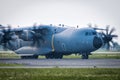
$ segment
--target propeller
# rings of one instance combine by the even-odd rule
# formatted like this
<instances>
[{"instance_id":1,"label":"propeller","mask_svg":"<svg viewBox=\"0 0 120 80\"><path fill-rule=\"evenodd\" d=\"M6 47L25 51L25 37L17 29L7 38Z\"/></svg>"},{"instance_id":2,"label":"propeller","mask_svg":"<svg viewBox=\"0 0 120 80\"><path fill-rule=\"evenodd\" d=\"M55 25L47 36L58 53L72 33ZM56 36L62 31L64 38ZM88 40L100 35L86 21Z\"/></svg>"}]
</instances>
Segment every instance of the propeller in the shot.
<instances>
[{"instance_id":1,"label":"propeller","mask_svg":"<svg viewBox=\"0 0 120 80\"><path fill-rule=\"evenodd\" d=\"M42 33L38 33L34 32L33 35L33 42L32 46L36 46L34 45L40 46L42 44L40 44L42 39L43 42L44 40L42 35L40 34Z\"/></svg>"},{"instance_id":2,"label":"propeller","mask_svg":"<svg viewBox=\"0 0 120 80\"><path fill-rule=\"evenodd\" d=\"M0 26L0 44L2 44L4 49L6 50L7 42L8 44L9 40L13 40L12 39L16 37L12 35L15 35L15 32L11 30L11 25L9 25L6 27L5 27L1 25Z\"/></svg>"},{"instance_id":3,"label":"propeller","mask_svg":"<svg viewBox=\"0 0 120 80\"><path fill-rule=\"evenodd\" d=\"M115 28L112 28L110 31L109 26L108 24L106 27L106 32L104 34L102 31L103 37L104 42L107 47L106 46L107 50L109 50L111 45L110 46L110 42L113 46L114 45L114 41L112 39L117 37L119 36L112 33L115 31Z\"/></svg>"},{"instance_id":4,"label":"propeller","mask_svg":"<svg viewBox=\"0 0 120 80\"><path fill-rule=\"evenodd\" d=\"M48 32L48 28L44 28L38 27L34 25L33 28L34 33L33 34L33 42L32 46L35 46L37 43L37 46L40 46L41 45L41 41L44 42L45 42L44 37L47 33Z\"/></svg>"},{"instance_id":5,"label":"propeller","mask_svg":"<svg viewBox=\"0 0 120 80\"><path fill-rule=\"evenodd\" d=\"M2 40L4 50L5 48L6 50L7 43L10 39L11 41L11 33L10 35L11 31L11 26L9 24L8 26L2 29L4 34Z\"/></svg>"}]
</instances>

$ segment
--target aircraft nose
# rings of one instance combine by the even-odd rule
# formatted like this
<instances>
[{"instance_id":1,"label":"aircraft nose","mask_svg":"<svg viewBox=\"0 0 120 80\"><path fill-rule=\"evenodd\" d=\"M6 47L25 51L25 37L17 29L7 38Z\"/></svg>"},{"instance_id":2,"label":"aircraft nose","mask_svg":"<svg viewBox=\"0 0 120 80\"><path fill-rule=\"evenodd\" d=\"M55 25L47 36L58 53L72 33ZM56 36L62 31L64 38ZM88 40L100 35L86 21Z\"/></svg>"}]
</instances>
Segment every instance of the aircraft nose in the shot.
<instances>
[{"instance_id":1,"label":"aircraft nose","mask_svg":"<svg viewBox=\"0 0 120 80\"><path fill-rule=\"evenodd\" d=\"M98 37L95 36L93 40L93 46L98 49L99 48L102 46L102 40Z\"/></svg>"}]
</instances>

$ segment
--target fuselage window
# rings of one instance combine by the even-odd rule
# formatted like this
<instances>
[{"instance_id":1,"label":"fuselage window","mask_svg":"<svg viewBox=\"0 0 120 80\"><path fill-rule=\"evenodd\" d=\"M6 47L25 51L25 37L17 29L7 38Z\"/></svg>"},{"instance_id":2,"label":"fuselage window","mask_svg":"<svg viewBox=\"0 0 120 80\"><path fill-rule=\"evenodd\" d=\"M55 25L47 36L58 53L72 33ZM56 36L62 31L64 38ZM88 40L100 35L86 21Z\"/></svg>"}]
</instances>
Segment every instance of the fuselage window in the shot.
<instances>
[{"instance_id":1,"label":"fuselage window","mask_svg":"<svg viewBox=\"0 0 120 80\"><path fill-rule=\"evenodd\" d=\"M86 32L85 35L87 36L96 35L96 32Z\"/></svg>"}]
</instances>

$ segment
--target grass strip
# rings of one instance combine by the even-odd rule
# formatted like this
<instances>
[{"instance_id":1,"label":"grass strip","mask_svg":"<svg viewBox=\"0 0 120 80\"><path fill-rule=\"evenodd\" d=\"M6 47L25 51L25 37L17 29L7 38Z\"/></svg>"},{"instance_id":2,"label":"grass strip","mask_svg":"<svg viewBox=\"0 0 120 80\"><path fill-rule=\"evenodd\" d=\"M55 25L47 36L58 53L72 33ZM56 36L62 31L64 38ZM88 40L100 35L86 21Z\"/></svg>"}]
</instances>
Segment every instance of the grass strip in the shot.
<instances>
[{"instance_id":1,"label":"grass strip","mask_svg":"<svg viewBox=\"0 0 120 80\"><path fill-rule=\"evenodd\" d=\"M120 68L109 68L111 69L107 68L43 68L32 69L26 68L28 69L23 68L13 69L8 69L4 68L6 69L0 69L0 80L120 80Z\"/></svg>"}]
</instances>

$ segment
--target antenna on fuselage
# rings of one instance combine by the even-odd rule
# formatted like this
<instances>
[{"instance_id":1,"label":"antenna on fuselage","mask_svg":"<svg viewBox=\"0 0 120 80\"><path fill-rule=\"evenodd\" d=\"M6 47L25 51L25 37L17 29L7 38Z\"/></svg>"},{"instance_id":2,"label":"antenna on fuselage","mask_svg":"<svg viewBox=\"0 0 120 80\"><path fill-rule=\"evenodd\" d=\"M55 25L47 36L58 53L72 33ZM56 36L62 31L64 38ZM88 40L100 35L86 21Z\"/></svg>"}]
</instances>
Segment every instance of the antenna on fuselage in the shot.
<instances>
[{"instance_id":1,"label":"antenna on fuselage","mask_svg":"<svg viewBox=\"0 0 120 80\"><path fill-rule=\"evenodd\" d=\"M89 22L88 27L92 28L92 24L90 23Z\"/></svg>"},{"instance_id":2,"label":"antenna on fuselage","mask_svg":"<svg viewBox=\"0 0 120 80\"><path fill-rule=\"evenodd\" d=\"M77 27L78 28L79 28L78 24Z\"/></svg>"}]
</instances>

